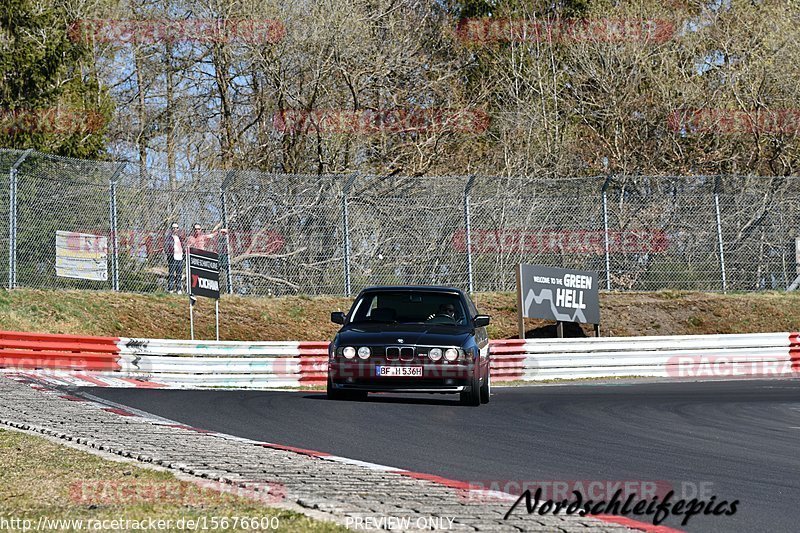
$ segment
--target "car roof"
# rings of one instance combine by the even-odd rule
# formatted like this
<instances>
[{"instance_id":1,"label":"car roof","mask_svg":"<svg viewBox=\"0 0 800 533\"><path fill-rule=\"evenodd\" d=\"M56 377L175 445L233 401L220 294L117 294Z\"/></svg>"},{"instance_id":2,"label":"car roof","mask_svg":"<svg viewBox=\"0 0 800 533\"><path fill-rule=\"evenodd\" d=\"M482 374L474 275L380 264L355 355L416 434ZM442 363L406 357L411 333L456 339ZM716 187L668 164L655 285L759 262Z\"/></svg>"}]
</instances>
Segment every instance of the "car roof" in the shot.
<instances>
[{"instance_id":1,"label":"car roof","mask_svg":"<svg viewBox=\"0 0 800 533\"><path fill-rule=\"evenodd\" d=\"M466 295L463 290L454 287L438 286L422 286L407 285L403 286L372 286L364 288L359 294L370 292L397 291L420 292L456 293L466 297Z\"/></svg>"}]
</instances>

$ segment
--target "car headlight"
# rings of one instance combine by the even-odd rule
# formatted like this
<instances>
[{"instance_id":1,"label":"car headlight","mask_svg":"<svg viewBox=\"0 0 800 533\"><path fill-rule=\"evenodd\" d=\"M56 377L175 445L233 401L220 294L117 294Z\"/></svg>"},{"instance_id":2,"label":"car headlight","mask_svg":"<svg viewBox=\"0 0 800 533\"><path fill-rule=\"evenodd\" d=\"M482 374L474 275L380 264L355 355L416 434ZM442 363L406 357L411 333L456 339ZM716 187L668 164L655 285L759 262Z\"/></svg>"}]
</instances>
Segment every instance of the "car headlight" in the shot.
<instances>
[{"instance_id":1,"label":"car headlight","mask_svg":"<svg viewBox=\"0 0 800 533\"><path fill-rule=\"evenodd\" d=\"M457 349L453 348L450 348L445 351L445 359L450 362L454 361L458 358L459 354Z\"/></svg>"},{"instance_id":2,"label":"car headlight","mask_svg":"<svg viewBox=\"0 0 800 533\"><path fill-rule=\"evenodd\" d=\"M352 359L356 356L356 351L354 347L349 346L344 348L343 353L344 357L348 359Z\"/></svg>"},{"instance_id":3,"label":"car headlight","mask_svg":"<svg viewBox=\"0 0 800 533\"><path fill-rule=\"evenodd\" d=\"M362 359L366 359L370 357L371 353L370 348L368 347L360 347L358 350L358 356Z\"/></svg>"},{"instance_id":4,"label":"car headlight","mask_svg":"<svg viewBox=\"0 0 800 533\"><path fill-rule=\"evenodd\" d=\"M433 361L439 361L442 357L442 350L438 348L433 348L429 351L428 355L429 359Z\"/></svg>"}]
</instances>

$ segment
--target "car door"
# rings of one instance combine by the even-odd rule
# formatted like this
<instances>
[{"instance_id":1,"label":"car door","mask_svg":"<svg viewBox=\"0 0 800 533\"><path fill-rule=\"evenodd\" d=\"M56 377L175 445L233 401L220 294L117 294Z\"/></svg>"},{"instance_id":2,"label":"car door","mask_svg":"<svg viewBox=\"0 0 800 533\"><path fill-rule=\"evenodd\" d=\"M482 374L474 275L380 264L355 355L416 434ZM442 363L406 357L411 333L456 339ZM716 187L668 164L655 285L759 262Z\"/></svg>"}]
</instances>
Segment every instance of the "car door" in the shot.
<instances>
[{"instance_id":1,"label":"car door","mask_svg":"<svg viewBox=\"0 0 800 533\"><path fill-rule=\"evenodd\" d=\"M475 341L480 351L480 364L488 366L490 360L489 347L489 339L486 327L474 328L474 333ZM468 308L472 319L479 314L478 310L472 301L469 296L465 296Z\"/></svg>"}]
</instances>

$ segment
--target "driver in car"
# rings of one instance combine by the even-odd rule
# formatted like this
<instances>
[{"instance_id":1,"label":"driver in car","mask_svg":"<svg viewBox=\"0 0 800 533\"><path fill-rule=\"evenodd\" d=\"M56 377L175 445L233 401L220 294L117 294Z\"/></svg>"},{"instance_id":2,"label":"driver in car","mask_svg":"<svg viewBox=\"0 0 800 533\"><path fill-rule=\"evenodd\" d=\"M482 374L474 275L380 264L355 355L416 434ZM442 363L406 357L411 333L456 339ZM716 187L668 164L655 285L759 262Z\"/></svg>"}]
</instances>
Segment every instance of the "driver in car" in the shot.
<instances>
[{"instance_id":1,"label":"driver in car","mask_svg":"<svg viewBox=\"0 0 800 533\"><path fill-rule=\"evenodd\" d=\"M428 317L428 320L432 320L434 318L438 316L445 316L455 321L457 320L456 314L456 310L455 306L451 303L440 304L438 311Z\"/></svg>"}]
</instances>

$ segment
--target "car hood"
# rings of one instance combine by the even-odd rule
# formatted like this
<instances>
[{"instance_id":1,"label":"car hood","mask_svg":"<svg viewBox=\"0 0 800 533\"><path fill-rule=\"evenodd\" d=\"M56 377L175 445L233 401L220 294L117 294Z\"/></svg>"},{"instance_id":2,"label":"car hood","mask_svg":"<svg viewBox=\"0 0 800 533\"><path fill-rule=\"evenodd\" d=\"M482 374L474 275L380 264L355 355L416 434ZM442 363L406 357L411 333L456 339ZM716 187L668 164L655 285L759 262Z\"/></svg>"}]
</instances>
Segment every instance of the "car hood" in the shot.
<instances>
[{"instance_id":1,"label":"car hood","mask_svg":"<svg viewBox=\"0 0 800 533\"><path fill-rule=\"evenodd\" d=\"M469 327L437 324L405 324L383 323L358 323L346 326L340 330L337 339L338 346L351 345L375 345L388 344L395 345L399 344L412 345L443 345L462 346L472 332ZM401 343L398 339L403 339Z\"/></svg>"}]
</instances>

